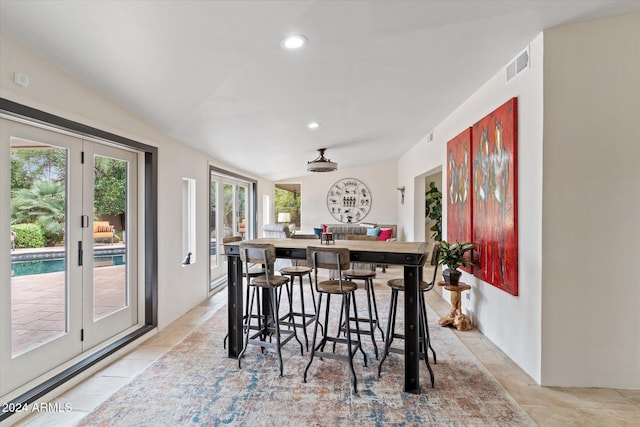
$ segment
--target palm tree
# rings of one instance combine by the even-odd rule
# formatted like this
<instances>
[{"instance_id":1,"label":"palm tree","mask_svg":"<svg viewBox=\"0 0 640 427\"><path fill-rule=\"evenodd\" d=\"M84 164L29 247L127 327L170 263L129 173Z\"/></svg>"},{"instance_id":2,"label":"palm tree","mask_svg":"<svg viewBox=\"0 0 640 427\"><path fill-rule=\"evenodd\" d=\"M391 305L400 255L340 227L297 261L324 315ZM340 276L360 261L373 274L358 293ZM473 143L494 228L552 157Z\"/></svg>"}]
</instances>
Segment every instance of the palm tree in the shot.
<instances>
[{"instance_id":1,"label":"palm tree","mask_svg":"<svg viewBox=\"0 0 640 427\"><path fill-rule=\"evenodd\" d=\"M36 182L30 189L20 189L15 191L12 198L11 207L11 224L30 223L36 223L42 226L45 231L47 239L52 243L62 240L64 234L65 214L65 205L66 203L64 186L60 183L48 180Z\"/></svg>"}]
</instances>

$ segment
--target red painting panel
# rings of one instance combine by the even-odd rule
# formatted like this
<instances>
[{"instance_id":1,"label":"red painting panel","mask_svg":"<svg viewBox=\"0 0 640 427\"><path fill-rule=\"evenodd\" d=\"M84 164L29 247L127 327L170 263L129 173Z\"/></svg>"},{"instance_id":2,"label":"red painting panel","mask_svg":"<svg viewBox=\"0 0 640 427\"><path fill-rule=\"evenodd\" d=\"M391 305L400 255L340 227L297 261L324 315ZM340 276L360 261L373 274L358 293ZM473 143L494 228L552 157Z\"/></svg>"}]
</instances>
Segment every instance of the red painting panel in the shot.
<instances>
[{"instance_id":1,"label":"red painting panel","mask_svg":"<svg viewBox=\"0 0 640 427\"><path fill-rule=\"evenodd\" d=\"M473 239L477 249L473 258L479 262L474 272L475 276L513 295L518 295L518 238L517 215L517 98L514 97L475 124L472 131L473 219Z\"/></svg>"},{"instance_id":2,"label":"red painting panel","mask_svg":"<svg viewBox=\"0 0 640 427\"><path fill-rule=\"evenodd\" d=\"M447 241L452 243L457 241L462 243L472 241L472 204L471 143L472 129L468 128L447 143ZM473 267L460 267L460 269L473 273Z\"/></svg>"}]
</instances>

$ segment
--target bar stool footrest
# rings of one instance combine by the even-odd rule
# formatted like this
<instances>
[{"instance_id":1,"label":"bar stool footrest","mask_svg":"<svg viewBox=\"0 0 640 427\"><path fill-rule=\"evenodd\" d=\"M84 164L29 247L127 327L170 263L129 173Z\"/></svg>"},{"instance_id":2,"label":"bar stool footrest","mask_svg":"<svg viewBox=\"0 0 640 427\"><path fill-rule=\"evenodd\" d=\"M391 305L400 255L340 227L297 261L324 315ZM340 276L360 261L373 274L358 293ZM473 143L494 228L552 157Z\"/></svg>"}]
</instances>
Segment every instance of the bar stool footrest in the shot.
<instances>
[{"instance_id":1,"label":"bar stool footrest","mask_svg":"<svg viewBox=\"0 0 640 427\"><path fill-rule=\"evenodd\" d=\"M342 344L348 345L348 342L346 338L326 337L321 340L320 344L317 344L314 352L314 357L325 358L337 360L349 360L349 356L347 352L347 354L338 354L331 352L321 351L320 349L324 347L327 343ZM352 358L355 358L356 352L360 346L360 342L357 340L351 340L351 350Z\"/></svg>"},{"instance_id":2,"label":"bar stool footrest","mask_svg":"<svg viewBox=\"0 0 640 427\"><path fill-rule=\"evenodd\" d=\"M270 328L270 327L259 329L255 328L259 331L249 337L248 344L262 347L271 348L275 348L278 346L277 341L266 341L262 339L258 339L258 337L269 337L274 336L276 332L275 328ZM281 328L280 335L280 347L282 347L293 338L295 337L294 331L283 331Z\"/></svg>"},{"instance_id":3,"label":"bar stool footrest","mask_svg":"<svg viewBox=\"0 0 640 427\"><path fill-rule=\"evenodd\" d=\"M350 329L352 333L358 332L361 334L368 335L372 335L377 327L378 327L378 323L375 319L371 321L372 326L374 331L367 329L362 329L362 325L369 326L369 318L367 317L360 318L360 316L357 320L361 327L358 331L355 327ZM340 332L345 333L346 331L346 325L344 321L340 327ZM356 318L350 317L349 320L351 322L356 322Z\"/></svg>"},{"instance_id":4,"label":"bar stool footrest","mask_svg":"<svg viewBox=\"0 0 640 427\"><path fill-rule=\"evenodd\" d=\"M289 313L284 315L279 318L280 324L282 326L290 326L305 327L311 325L314 321L316 316L313 314L304 314L295 312L293 313ZM304 323L288 320L293 316L303 318L303 317L307 319Z\"/></svg>"}]
</instances>

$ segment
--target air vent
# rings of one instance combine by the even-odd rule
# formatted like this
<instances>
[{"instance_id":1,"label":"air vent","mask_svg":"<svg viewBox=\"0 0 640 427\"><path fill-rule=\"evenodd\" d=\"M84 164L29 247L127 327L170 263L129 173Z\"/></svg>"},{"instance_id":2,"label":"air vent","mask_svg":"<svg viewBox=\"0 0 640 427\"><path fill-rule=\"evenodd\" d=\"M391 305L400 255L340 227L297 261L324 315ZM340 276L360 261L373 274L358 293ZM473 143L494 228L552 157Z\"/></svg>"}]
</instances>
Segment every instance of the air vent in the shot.
<instances>
[{"instance_id":1,"label":"air vent","mask_svg":"<svg viewBox=\"0 0 640 427\"><path fill-rule=\"evenodd\" d=\"M507 65L506 70L506 80L507 82L511 80L516 74L516 66L515 61L514 61Z\"/></svg>"},{"instance_id":2,"label":"air vent","mask_svg":"<svg viewBox=\"0 0 640 427\"><path fill-rule=\"evenodd\" d=\"M527 48L515 57L506 67L506 81L508 82L522 72L529 68L530 61L530 57L529 46Z\"/></svg>"},{"instance_id":3,"label":"air vent","mask_svg":"<svg viewBox=\"0 0 640 427\"><path fill-rule=\"evenodd\" d=\"M529 54L528 49L527 49L516 58L516 69L517 73L523 72L522 71L526 68L528 68L529 62Z\"/></svg>"}]
</instances>

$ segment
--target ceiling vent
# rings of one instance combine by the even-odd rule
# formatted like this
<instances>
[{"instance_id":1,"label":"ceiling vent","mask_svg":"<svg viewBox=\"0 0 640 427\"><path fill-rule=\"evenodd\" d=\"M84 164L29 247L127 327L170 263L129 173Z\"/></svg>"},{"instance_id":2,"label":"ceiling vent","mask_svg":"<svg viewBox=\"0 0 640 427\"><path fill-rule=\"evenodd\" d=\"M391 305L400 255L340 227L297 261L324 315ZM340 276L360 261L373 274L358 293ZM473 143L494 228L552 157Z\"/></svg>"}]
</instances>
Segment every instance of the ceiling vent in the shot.
<instances>
[{"instance_id":1,"label":"ceiling vent","mask_svg":"<svg viewBox=\"0 0 640 427\"><path fill-rule=\"evenodd\" d=\"M529 68L530 64L530 51L529 46L514 58L506 67L506 81L508 82L522 72Z\"/></svg>"}]
</instances>

